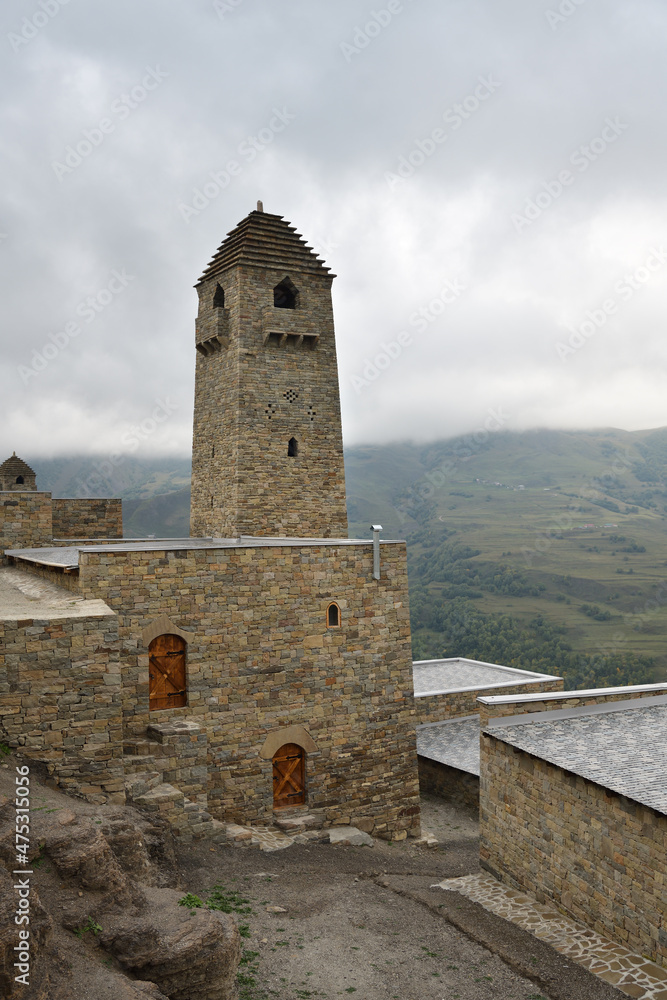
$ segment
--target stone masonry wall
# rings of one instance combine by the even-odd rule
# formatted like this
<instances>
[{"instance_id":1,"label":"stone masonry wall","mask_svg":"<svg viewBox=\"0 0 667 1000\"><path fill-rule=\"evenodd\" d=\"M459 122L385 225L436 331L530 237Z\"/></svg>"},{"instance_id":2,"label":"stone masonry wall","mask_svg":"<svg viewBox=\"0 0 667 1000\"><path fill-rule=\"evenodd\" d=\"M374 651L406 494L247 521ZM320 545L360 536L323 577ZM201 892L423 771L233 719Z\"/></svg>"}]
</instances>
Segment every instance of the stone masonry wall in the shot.
<instances>
[{"instance_id":1,"label":"stone masonry wall","mask_svg":"<svg viewBox=\"0 0 667 1000\"><path fill-rule=\"evenodd\" d=\"M663 903L667 872L667 817L506 744L489 733L483 733L480 794L480 864L506 883L534 894L541 901L550 900L567 913L601 933L667 967L667 920Z\"/></svg>"},{"instance_id":2,"label":"stone masonry wall","mask_svg":"<svg viewBox=\"0 0 667 1000\"><path fill-rule=\"evenodd\" d=\"M12 747L19 747L27 757L46 763L48 770L67 791L83 796L94 802L125 802L122 765L122 731L118 632L116 616L100 602L95 602L86 609L70 616L47 619L0 619L0 739Z\"/></svg>"},{"instance_id":3,"label":"stone masonry wall","mask_svg":"<svg viewBox=\"0 0 667 1000\"><path fill-rule=\"evenodd\" d=\"M268 733L294 724L304 726L318 747L306 759L307 806L323 810L327 823L352 823L377 835L400 839L419 830L419 803L405 544L387 543L381 546L382 580L372 579L372 544L297 546L297 545L140 552L81 552L81 596L102 599L119 614L123 656L123 714L126 740L145 739L147 726L184 718L200 724L208 739L208 809L220 820L265 824L272 821L272 762L259 756ZM187 649L188 707L148 713L148 653L141 632L164 613L178 627L193 634ZM341 628L326 628L326 608L333 598L341 606Z\"/></svg>"},{"instance_id":4,"label":"stone masonry wall","mask_svg":"<svg viewBox=\"0 0 667 1000\"><path fill-rule=\"evenodd\" d=\"M316 537L348 537L338 379L331 292L332 276L320 271L289 271L290 278L298 288L297 309L282 309L273 306L273 289L289 272L276 269L238 266L199 286L198 340L207 339L223 325L226 345L207 355L197 353L193 445L191 531L194 537L235 537L241 535ZM224 285L225 309L213 307L216 284ZM288 441L297 438L298 455L288 458Z\"/></svg>"},{"instance_id":5,"label":"stone masonry wall","mask_svg":"<svg viewBox=\"0 0 667 1000\"><path fill-rule=\"evenodd\" d=\"M122 517L122 501L117 498L92 498L58 499L53 498L52 502L53 518L53 538L60 539L122 539L123 534Z\"/></svg>"},{"instance_id":6,"label":"stone masonry wall","mask_svg":"<svg viewBox=\"0 0 667 1000\"><path fill-rule=\"evenodd\" d=\"M479 778L475 775L419 755L418 760L420 793L433 795L460 806L477 815L479 810Z\"/></svg>"},{"instance_id":7,"label":"stone masonry wall","mask_svg":"<svg viewBox=\"0 0 667 1000\"><path fill-rule=\"evenodd\" d=\"M51 494L46 492L0 492L0 564L8 564L3 551L8 548L37 547L50 544L52 536L52 521Z\"/></svg>"},{"instance_id":8,"label":"stone masonry wall","mask_svg":"<svg viewBox=\"0 0 667 1000\"><path fill-rule=\"evenodd\" d=\"M428 695L415 697L415 705L417 720L419 725L477 713L481 710L477 701L479 697L497 694L509 695L514 694L525 694L531 690L524 684L518 684L508 688L487 688L470 691L446 693L439 695ZM557 678L535 685L538 691L559 691L563 689L564 682L562 678Z\"/></svg>"}]
</instances>

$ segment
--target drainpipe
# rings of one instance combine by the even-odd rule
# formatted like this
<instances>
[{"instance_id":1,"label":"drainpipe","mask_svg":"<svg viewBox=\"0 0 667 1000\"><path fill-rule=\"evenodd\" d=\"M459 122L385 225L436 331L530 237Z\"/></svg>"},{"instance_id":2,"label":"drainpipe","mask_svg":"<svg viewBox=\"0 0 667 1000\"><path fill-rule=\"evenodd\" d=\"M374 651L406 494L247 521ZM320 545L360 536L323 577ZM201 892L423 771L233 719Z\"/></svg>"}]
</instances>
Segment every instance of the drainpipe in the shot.
<instances>
[{"instance_id":1,"label":"drainpipe","mask_svg":"<svg viewBox=\"0 0 667 1000\"><path fill-rule=\"evenodd\" d=\"M373 533L373 579L380 580L380 532L382 529L382 525L371 525L371 530Z\"/></svg>"}]
</instances>

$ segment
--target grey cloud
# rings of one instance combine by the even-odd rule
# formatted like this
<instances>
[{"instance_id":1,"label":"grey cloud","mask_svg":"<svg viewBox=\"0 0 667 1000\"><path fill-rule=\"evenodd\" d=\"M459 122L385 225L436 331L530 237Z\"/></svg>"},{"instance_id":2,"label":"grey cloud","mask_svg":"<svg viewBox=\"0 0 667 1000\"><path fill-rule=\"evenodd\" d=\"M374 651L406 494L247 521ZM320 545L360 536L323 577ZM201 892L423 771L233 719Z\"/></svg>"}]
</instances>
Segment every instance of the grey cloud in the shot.
<instances>
[{"instance_id":1,"label":"grey cloud","mask_svg":"<svg viewBox=\"0 0 667 1000\"><path fill-rule=\"evenodd\" d=\"M10 0L2 12L0 78L0 273L3 279L2 353L3 413L0 450L43 455L114 448L128 423L142 420L161 393L179 402L162 435L145 446L184 454L190 434L196 298L191 286L225 234L263 197L267 210L283 214L320 249L339 275L334 285L346 441L428 439L475 429L487 408L505 402L510 426L616 423L631 428L665 422L659 373L664 377L662 322L666 265L565 363L553 346L602 302L623 274L639 266L665 230L663 4L614 0L602 7L587 0L553 28L546 16L561 0L468 3L404 0L386 25L364 32L388 5L298 0L286 9L267 0L242 0L220 17L213 3L70 1L16 53L7 37L41 6ZM453 278L466 283L466 294L418 331L409 318ZM414 336L409 346L359 392L352 379L406 328ZM58 177L53 165L106 118L114 126L80 163ZM241 171L186 222L181 208L233 159ZM135 278L87 323L76 310L106 289L115 269ZM19 371L77 319L82 329L33 377ZM571 156L600 136L608 118L628 125L585 167ZM156 66L169 76L126 113L113 107ZM277 108L294 117L251 157L245 141L268 126ZM498 81L493 93L473 106L480 78ZM518 231L515 219L536 202L538 215ZM391 184L387 177L407 161L409 176ZM563 169L573 177L555 196Z\"/></svg>"}]
</instances>

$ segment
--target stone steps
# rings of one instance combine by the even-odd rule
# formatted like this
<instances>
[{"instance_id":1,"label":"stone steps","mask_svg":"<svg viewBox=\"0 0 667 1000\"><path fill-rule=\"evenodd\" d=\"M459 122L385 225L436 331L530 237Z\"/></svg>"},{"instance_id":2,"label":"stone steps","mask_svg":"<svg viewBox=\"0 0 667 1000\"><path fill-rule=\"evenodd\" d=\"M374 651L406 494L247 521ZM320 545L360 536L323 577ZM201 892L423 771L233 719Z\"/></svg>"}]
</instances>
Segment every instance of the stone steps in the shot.
<instances>
[{"instance_id":1,"label":"stone steps","mask_svg":"<svg viewBox=\"0 0 667 1000\"><path fill-rule=\"evenodd\" d=\"M236 824L226 823L227 842L232 846L243 848L257 848L261 850L270 852L284 849L295 843L302 844L317 840L329 840L330 830L316 829L286 832L274 827L246 827Z\"/></svg>"},{"instance_id":2,"label":"stone steps","mask_svg":"<svg viewBox=\"0 0 667 1000\"><path fill-rule=\"evenodd\" d=\"M306 813L289 810L291 812L282 811L279 813L274 813L274 824L277 828L290 834L296 834L303 833L309 830L315 830L322 829L323 823L323 818L315 814L306 812Z\"/></svg>"},{"instance_id":3,"label":"stone steps","mask_svg":"<svg viewBox=\"0 0 667 1000\"><path fill-rule=\"evenodd\" d=\"M138 771L129 773L129 776L126 771L125 785L126 795L129 800L136 801L138 797L145 795L154 788L162 784L162 773L154 771Z\"/></svg>"},{"instance_id":4,"label":"stone steps","mask_svg":"<svg viewBox=\"0 0 667 1000\"><path fill-rule=\"evenodd\" d=\"M123 767L126 775L134 774L153 770L155 763L155 757L151 755L123 755Z\"/></svg>"}]
</instances>

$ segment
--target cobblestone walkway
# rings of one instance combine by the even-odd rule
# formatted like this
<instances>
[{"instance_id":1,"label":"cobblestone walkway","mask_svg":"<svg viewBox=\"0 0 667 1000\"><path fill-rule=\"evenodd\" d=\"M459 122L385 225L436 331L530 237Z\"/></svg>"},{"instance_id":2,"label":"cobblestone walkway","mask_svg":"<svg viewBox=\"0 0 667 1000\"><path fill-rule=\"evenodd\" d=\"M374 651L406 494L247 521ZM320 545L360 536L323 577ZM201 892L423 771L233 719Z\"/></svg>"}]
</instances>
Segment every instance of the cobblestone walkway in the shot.
<instances>
[{"instance_id":1,"label":"cobblestone walkway","mask_svg":"<svg viewBox=\"0 0 667 1000\"><path fill-rule=\"evenodd\" d=\"M445 880L437 885L443 889L458 892L479 903L487 910L516 924L552 946L557 951L586 968L600 978L636 1000L667 1000L667 970L614 943L557 911L554 907L541 904L528 894L505 886L486 873Z\"/></svg>"}]
</instances>

